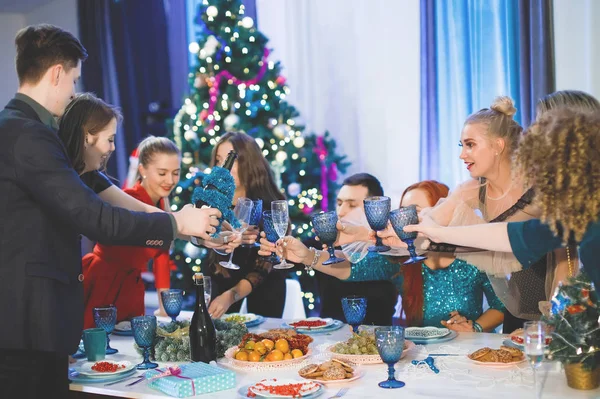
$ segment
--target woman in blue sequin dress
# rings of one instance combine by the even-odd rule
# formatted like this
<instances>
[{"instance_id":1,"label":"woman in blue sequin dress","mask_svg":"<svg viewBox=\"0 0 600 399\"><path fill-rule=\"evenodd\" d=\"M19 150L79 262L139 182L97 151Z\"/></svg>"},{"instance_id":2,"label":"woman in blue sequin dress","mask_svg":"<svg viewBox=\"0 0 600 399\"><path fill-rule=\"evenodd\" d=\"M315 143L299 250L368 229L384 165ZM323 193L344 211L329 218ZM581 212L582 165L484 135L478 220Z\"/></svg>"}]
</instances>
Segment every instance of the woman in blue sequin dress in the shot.
<instances>
[{"instance_id":1,"label":"woman in blue sequin dress","mask_svg":"<svg viewBox=\"0 0 600 399\"><path fill-rule=\"evenodd\" d=\"M345 281L366 281L390 279L395 282L402 297L402 307L409 326L444 326L457 331L492 331L502 323L504 307L494 292L486 275L473 266L446 253L429 253L426 262L400 267L399 259L371 253L356 263L345 262L330 266L323 266L322 262L328 259L328 254L323 251L313 269L326 273ZM418 210L433 206L441 198L448 194L448 188L443 184L432 181L425 181L408 187L403 194L401 206L415 204ZM315 255L298 240L291 237L286 237L286 257L292 261L311 265ZM281 256L280 246L276 247L263 238L261 251L269 252L277 250ZM491 309L483 311L483 298L484 294Z\"/></svg>"}]
</instances>

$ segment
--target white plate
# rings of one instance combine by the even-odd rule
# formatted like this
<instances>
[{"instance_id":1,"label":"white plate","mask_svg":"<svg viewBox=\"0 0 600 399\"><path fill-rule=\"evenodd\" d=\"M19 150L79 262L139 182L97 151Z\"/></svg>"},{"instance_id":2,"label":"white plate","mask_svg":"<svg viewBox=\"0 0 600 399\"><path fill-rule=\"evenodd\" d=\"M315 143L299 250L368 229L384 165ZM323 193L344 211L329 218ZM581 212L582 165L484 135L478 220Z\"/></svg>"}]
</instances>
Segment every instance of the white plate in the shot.
<instances>
[{"instance_id":1,"label":"white plate","mask_svg":"<svg viewBox=\"0 0 600 399\"><path fill-rule=\"evenodd\" d=\"M267 389L260 389L256 387L259 384L269 387L280 386L294 384L303 384L305 385L300 392L301 397L307 396L316 392L322 389L322 385L314 381L301 381L290 379L274 379L270 380L264 380L254 385L249 388L252 392L258 396L269 398L292 398L292 395L283 395L273 394L269 393Z\"/></svg>"},{"instance_id":2,"label":"white plate","mask_svg":"<svg viewBox=\"0 0 600 399\"><path fill-rule=\"evenodd\" d=\"M446 328L428 327L409 327L405 329L405 339L417 339L422 340L435 339L439 339L444 337L450 334L451 330Z\"/></svg>"},{"instance_id":3,"label":"white plate","mask_svg":"<svg viewBox=\"0 0 600 399\"><path fill-rule=\"evenodd\" d=\"M132 330L131 323L130 321L124 321L117 323L114 328L117 331L128 332Z\"/></svg>"},{"instance_id":4,"label":"white plate","mask_svg":"<svg viewBox=\"0 0 600 399\"><path fill-rule=\"evenodd\" d=\"M227 321L228 318L233 316L244 317L244 323L248 323L253 321L257 319L257 315L252 313L247 313L243 314L239 313L231 313L227 314L224 314L221 318L221 320L226 321Z\"/></svg>"},{"instance_id":5,"label":"white plate","mask_svg":"<svg viewBox=\"0 0 600 399\"><path fill-rule=\"evenodd\" d=\"M96 362L87 362L83 363L80 367L76 369L77 372L88 377L103 377L121 374L125 373L133 369L136 365L128 361L122 361L118 362L107 360L104 360ZM114 372L100 372L92 370L92 366L99 362L106 362L125 366L125 367Z\"/></svg>"},{"instance_id":6,"label":"white plate","mask_svg":"<svg viewBox=\"0 0 600 399\"><path fill-rule=\"evenodd\" d=\"M330 318L308 317L310 318L302 319L297 319L287 324L294 328L298 330L315 330L324 328L328 327L332 325L334 321L332 318ZM300 326L296 327L292 324L303 321L310 321L308 322L322 321L326 323L326 324L319 326L314 327Z\"/></svg>"}]
</instances>

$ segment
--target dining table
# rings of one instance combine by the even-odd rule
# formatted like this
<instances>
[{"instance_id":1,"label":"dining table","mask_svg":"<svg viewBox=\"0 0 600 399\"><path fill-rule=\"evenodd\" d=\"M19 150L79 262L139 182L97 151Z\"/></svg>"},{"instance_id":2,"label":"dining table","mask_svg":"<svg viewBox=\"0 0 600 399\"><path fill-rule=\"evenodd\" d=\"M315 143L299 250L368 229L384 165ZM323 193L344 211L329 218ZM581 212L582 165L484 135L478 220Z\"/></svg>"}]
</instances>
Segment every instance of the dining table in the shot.
<instances>
[{"instance_id":1,"label":"dining table","mask_svg":"<svg viewBox=\"0 0 600 399\"><path fill-rule=\"evenodd\" d=\"M468 358L467 354L484 347L497 349L508 339L506 335L493 333L459 332L457 336L449 341L414 346L395 366L395 378L406 383L405 387L394 389L379 388L378 383L388 378L388 367L385 363L360 365L358 371L361 377L353 381L325 385L324 393L320 397L325 399L333 397L345 387L342 398L461 398L536 399L532 368L527 361L501 368L481 365ZM217 361L218 366L234 371L236 375L236 388L198 395L203 398L237 398L240 387L271 378L302 380L298 373L299 368L312 363L320 363L330 359L329 347L335 343L347 340L352 334L351 326L345 325L339 330L312 335L314 341L310 344L311 354L304 362L280 369L257 370L241 368L226 359ZM541 392L541 398L600 398L600 389L584 391L569 388L560 362L544 361L537 370L537 385ZM70 389L73 394L86 398L93 397L145 398L152 399L171 397L150 387L146 381L127 387L130 380L107 386L103 383L85 383L71 382ZM127 361L138 364L142 361L142 356L135 350L133 337L111 334L110 345L118 350L117 354L106 356L106 360ZM259 333L276 328L281 328L285 320L265 317L263 323L248 330L253 333ZM429 365L420 361L432 356L439 372L435 373ZM177 365L182 363L166 363L158 362L160 367ZM189 319L192 313L182 312L180 318ZM75 368L87 360L83 358L71 366ZM139 370L135 375L142 375L145 371Z\"/></svg>"}]
</instances>

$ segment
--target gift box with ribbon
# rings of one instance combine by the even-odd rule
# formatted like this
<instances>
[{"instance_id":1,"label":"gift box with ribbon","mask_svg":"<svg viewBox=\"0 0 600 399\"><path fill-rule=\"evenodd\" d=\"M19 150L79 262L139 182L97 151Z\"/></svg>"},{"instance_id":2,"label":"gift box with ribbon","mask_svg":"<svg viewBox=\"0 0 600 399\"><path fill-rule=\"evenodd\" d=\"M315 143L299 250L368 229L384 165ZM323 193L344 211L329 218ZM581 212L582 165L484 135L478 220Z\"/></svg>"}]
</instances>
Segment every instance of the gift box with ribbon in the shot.
<instances>
[{"instance_id":1,"label":"gift box with ribbon","mask_svg":"<svg viewBox=\"0 0 600 399\"><path fill-rule=\"evenodd\" d=\"M173 397L182 398L191 396L234 388L236 384L236 378L234 372L215 366L200 362L195 363L189 363L174 367L163 367L148 371L144 374L151 388L159 390Z\"/></svg>"}]
</instances>

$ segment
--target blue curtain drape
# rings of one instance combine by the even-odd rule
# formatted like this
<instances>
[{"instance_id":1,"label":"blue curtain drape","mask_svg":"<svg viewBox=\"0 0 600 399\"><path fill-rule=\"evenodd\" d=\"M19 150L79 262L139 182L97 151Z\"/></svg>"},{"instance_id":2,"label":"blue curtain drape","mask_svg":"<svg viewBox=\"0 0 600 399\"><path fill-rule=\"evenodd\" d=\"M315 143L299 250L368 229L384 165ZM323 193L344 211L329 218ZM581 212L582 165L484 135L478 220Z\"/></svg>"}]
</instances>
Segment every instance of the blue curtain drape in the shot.
<instances>
[{"instance_id":1,"label":"blue curtain drape","mask_svg":"<svg viewBox=\"0 0 600 399\"><path fill-rule=\"evenodd\" d=\"M164 135L166 131L165 119L171 117L173 113L171 106L171 82L168 45L167 17L163 0L97 0L93 1L79 0L78 5L80 39L90 55L83 68L82 79L84 90L94 92L108 102L118 105L122 108L124 119L120 132L117 136L117 162L110 162L108 173L122 180L126 177L128 163L128 155L147 134Z\"/></svg>"},{"instance_id":2,"label":"blue curtain drape","mask_svg":"<svg viewBox=\"0 0 600 399\"><path fill-rule=\"evenodd\" d=\"M458 143L465 118L473 112L490 105L495 97L501 95L510 96L515 102L518 112L515 117L519 122L529 124L537 98L554 90L551 24L551 0L530 2L515 0L422 0L421 33L429 40L422 44L422 97L421 158L421 177L439 180L453 187L470 176L458 158L460 151ZM542 55L540 48L547 49Z\"/></svg>"}]
</instances>

